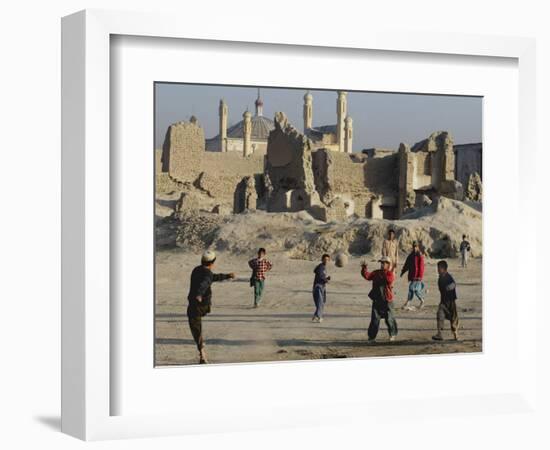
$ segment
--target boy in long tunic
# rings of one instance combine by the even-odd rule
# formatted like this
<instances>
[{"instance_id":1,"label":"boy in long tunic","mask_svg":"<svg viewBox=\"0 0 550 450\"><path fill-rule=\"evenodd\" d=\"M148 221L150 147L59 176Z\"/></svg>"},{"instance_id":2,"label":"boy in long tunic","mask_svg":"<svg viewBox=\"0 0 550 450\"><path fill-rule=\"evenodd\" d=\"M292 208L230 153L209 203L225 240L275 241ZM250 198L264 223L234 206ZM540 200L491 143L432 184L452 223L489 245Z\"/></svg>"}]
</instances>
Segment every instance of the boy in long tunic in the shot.
<instances>
[{"instance_id":1,"label":"boy in long tunic","mask_svg":"<svg viewBox=\"0 0 550 450\"><path fill-rule=\"evenodd\" d=\"M369 292L369 296L373 301L371 315L371 321L368 330L368 342L374 342L379 330L380 319L384 318L388 331L390 341L394 341L398 333L397 323L393 313L393 296L392 287L395 276L391 268L391 260L387 257L382 257L379 261L381 264L381 268L372 272L368 272L367 265L363 264L361 270L361 275L367 280L373 282L372 290Z\"/></svg>"},{"instance_id":2,"label":"boy in long tunic","mask_svg":"<svg viewBox=\"0 0 550 450\"><path fill-rule=\"evenodd\" d=\"M398 249L398 242L395 236L395 231L391 228L388 233L388 239L383 240L382 251L382 257L386 257L390 259L390 265L391 263L390 270L395 273L398 262L398 258L399 254Z\"/></svg>"},{"instance_id":3,"label":"boy in long tunic","mask_svg":"<svg viewBox=\"0 0 550 450\"><path fill-rule=\"evenodd\" d=\"M252 259L248 262L249 266L253 271L251 278L251 284L254 288L254 307L258 307L261 301L265 285L266 273L271 270L272 266L271 262L265 258L266 254L266 250L263 247L258 250L258 257Z\"/></svg>"},{"instance_id":4,"label":"boy in long tunic","mask_svg":"<svg viewBox=\"0 0 550 450\"><path fill-rule=\"evenodd\" d=\"M313 284L312 293L315 306L315 311L312 320L314 322L319 323L323 321L324 306L327 300L326 293L326 284L331 280L327 273L327 266L330 260L330 256L327 254L323 254L321 263L315 267L314 272L315 275Z\"/></svg>"},{"instance_id":5,"label":"boy in long tunic","mask_svg":"<svg viewBox=\"0 0 550 450\"><path fill-rule=\"evenodd\" d=\"M442 332L445 320L449 320L450 322L452 332L455 340L458 340L458 334L459 320L456 305L457 294L456 293L456 284L452 276L448 272L448 265L446 261L439 261L437 264L437 269L439 274L438 285L440 293L440 302L437 313L437 334L431 338L438 341L443 340Z\"/></svg>"},{"instance_id":6,"label":"boy in long tunic","mask_svg":"<svg viewBox=\"0 0 550 450\"><path fill-rule=\"evenodd\" d=\"M217 257L213 251L206 251L201 258L201 264L193 269L191 276L190 288L188 295L188 302L187 315L191 333L199 351L199 364L205 364L208 362L206 357L204 340L202 330L202 318L211 311L212 298L211 283L231 279L235 277L235 273L223 274L214 274L212 270Z\"/></svg>"}]
</instances>

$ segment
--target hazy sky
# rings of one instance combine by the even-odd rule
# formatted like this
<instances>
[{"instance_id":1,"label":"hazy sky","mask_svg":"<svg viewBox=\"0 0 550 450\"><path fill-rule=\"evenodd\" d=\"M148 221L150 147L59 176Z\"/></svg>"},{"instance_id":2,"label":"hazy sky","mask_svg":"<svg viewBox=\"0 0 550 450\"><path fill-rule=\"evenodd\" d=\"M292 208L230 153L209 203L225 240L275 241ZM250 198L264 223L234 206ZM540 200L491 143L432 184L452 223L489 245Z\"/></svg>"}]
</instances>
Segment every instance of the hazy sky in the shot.
<instances>
[{"instance_id":1,"label":"hazy sky","mask_svg":"<svg viewBox=\"0 0 550 450\"><path fill-rule=\"evenodd\" d=\"M482 130L482 97L477 97L357 92L348 92L348 114L352 117L354 134L353 143L354 151L374 147L397 148L401 141L411 145L425 138L434 131L443 130L450 131L456 144L481 142ZM228 106L229 117L228 127L242 120L242 114L247 108L254 114L254 102L257 96L257 88L211 85L156 83L156 102L155 147L161 147L168 126L176 121L189 120L191 115L195 115L204 129L206 138L211 138L218 134L218 107L220 98L224 98ZM303 126L302 112L305 89L261 88L261 94L264 104L263 115L272 119L277 111L284 111L292 124L302 132ZM336 124L336 92L310 89L313 99L313 126Z\"/></svg>"}]
</instances>

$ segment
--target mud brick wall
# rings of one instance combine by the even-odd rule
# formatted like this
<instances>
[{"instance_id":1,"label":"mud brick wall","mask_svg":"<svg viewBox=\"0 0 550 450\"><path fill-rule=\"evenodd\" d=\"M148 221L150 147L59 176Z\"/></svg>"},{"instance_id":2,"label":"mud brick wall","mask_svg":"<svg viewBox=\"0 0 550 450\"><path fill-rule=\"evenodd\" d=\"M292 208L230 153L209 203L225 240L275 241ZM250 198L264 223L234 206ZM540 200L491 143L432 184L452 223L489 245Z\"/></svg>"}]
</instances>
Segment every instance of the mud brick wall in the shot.
<instances>
[{"instance_id":1,"label":"mud brick wall","mask_svg":"<svg viewBox=\"0 0 550 450\"><path fill-rule=\"evenodd\" d=\"M178 122L168 127L163 146L162 161L162 171L169 173L171 177L180 182L193 182L200 175L200 170L202 158L205 153L205 144L204 131L198 124L189 122Z\"/></svg>"},{"instance_id":2,"label":"mud brick wall","mask_svg":"<svg viewBox=\"0 0 550 450\"><path fill-rule=\"evenodd\" d=\"M205 152L202 158L199 170L200 175L197 179L196 184L199 188L214 198L219 199L221 203L228 203L233 204L234 194L238 185L244 177L263 173L264 163L264 155L260 154L253 154L245 158L239 153L226 152L222 153L218 152Z\"/></svg>"}]
</instances>

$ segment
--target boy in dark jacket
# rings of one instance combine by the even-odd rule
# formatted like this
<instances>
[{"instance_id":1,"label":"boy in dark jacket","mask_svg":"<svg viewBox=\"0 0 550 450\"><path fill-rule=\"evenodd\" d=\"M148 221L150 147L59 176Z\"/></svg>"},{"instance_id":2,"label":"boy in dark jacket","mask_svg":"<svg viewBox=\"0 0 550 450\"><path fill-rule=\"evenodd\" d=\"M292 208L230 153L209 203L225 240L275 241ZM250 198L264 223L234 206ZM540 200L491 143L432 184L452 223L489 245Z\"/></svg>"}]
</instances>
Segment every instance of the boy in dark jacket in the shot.
<instances>
[{"instance_id":1,"label":"boy in dark jacket","mask_svg":"<svg viewBox=\"0 0 550 450\"><path fill-rule=\"evenodd\" d=\"M212 270L217 257L213 251L206 251L202 256L201 265L194 268L191 275L190 289L188 295L188 303L187 313L190 329L195 342L199 351L199 364L205 364L208 362L206 357L204 340L202 332L202 317L206 315L211 311L212 298L211 283L231 279L235 277L235 273L223 274L214 274Z\"/></svg>"},{"instance_id":2,"label":"boy in dark jacket","mask_svg":"<svg viewBox=\"0 0 550 450\"><path fill-rule=\"evenodd\" d=\"M323 321L324 304L326 303L326 284L331 280L327 273L327 266L330 260L330 256L325 253L322 257L321 263L315 267L314 272L315 275L313 284L312 293L315 306L315 311L312 320L314 322L319 323Z\"/></svg>"},{"instance_id":3,"label":"boy in dark jacket","mask_svg":"<svg viewBox=\"0 0 550 450\"><path fill-rule=\"evenodd\" d=\"M414 240L412 252L408 255L401 271L401 277L408 271L408 276L409 286L407 300L403 307L406 310L412 310L411 303L415 296L419 299L420 303L419 308L422 308L424 304L424 290L425 286L423 281L424 269L425 265L424 261L424 257L421 252L418 243Z\"/></svg>"},{"instance_id":4,"label":"boy in dark jacket","mask_svg":"<svg viewBox=\"0 0 550 450\"><path fill-rule=\"evenodd\" d=\"M456 284L452 276L448 272L448 265L446 261L439 261L437 264L437 269L439 274L438 285L440 293L440 302L437 313L437 334L431 338L438 341L443 340L442 332L445 320L449 320L450 322L452 332L455 340L458 340L458 330L459 322L456 305L457 296L456 291Z\"/></svg>"},{"instance_id":5,"label":"boy in dark jacket","mask_svg":"<svg viewBox=\"0 0 550 450\"><path fill-rule=\"evenodd\" d=\"M372 272L368 272L367 265L362 263L361 270L362 277L369 281L373 282L372 290L369 292L369 296L373 301L371 315L371 321L368 330L368 341L371 342L375 341L379 329L380 319L384 317L391 341L394 341L398 333L397 323L393 314L393 296L392 287L395 277L392 268L392 261L387 257L382 257L379 261L381 264L381 268Z\"/></svg>"}]
</instances>

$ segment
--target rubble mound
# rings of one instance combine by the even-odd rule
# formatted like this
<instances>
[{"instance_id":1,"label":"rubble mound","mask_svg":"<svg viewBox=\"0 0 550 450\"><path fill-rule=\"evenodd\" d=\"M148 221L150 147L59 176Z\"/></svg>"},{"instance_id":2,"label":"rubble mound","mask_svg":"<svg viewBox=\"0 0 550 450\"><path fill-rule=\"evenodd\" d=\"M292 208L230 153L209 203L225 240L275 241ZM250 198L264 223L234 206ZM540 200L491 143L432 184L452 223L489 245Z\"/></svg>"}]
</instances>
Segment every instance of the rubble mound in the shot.
<instances>
[{"instance_id":1,"label":"rubble mound","mask_svg":"<svg viewBox=\"0 0 550 450\"><path fill-rule=\"evenodd\" d=\"M324 253L335 255L341 252L359 256L380 254L382 243L390 227L395 229L401 252L410 253L413 241L418 241L426 254L433 258L456 257L464 233L472 245L472 257L482 256L482 213L461 201L440 197L431 204L418 209L399 220L353 218L325 223L315 219L305 211L293 213L270 213L260 210L225 216L211 213L193 213L183 211L157 222L157 246L159 234L164 236L163 246L173 245L188 251L198 252L207 248L238 254L247 254L260 247L265 247L270 252L282 252L291 258L314 260ZM171 241L165 237L172 235Z\"/></svg>"}]
</instances>

